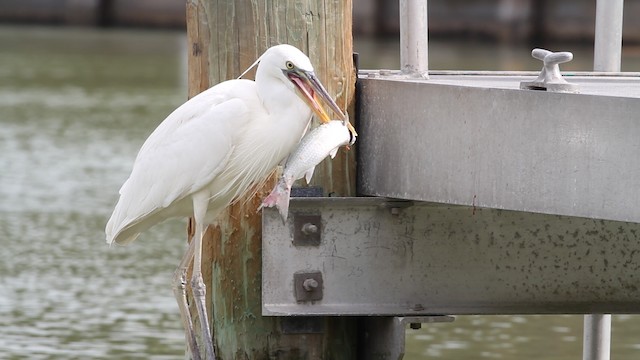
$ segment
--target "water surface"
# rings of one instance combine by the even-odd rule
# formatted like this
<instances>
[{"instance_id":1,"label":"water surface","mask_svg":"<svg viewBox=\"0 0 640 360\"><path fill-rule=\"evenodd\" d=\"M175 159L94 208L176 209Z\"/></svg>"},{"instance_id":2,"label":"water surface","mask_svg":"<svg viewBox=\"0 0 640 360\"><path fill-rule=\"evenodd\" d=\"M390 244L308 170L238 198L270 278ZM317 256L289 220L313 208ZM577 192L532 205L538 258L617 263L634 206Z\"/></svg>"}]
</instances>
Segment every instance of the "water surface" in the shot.
<instances>
[{"instance_id":1,"label":"water surface","mask_svg":"<svg viewBox=\"0 0 640 360\"><path fill-rule=\"evenodd\" d=\"M19 359L144 359L181 358L183 342L177 308L172 298L169 279L183 249L180 222L149 232L136 246L107 248L102 231L117 196L117 190L126 177L138 148L149 133L170 111L184 100L185 92L181 84L179 51L183 37L182 33L104 32L86 29L30 28L0 28L0 193L0 242L2 249L0 274L0 358Z\"/></svg>"}]
</instances>

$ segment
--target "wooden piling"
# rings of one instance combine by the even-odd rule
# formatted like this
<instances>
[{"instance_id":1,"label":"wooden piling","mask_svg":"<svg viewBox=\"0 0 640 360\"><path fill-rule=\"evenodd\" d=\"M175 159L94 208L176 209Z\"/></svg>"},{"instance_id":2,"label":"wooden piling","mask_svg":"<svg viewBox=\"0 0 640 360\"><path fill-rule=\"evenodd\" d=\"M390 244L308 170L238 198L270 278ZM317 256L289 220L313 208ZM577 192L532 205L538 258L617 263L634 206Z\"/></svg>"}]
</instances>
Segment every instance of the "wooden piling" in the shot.
<instances>
[{"instance_id":1,"label":"wooden piling","mask_svg":"<svg viewBox=\"0 0 640 360\"><path fill-rule=\"evenodd\" d=\"M279 0L258 2L246 0L187 0L187 20L189 59L189 91L192 96L212 85L236 77L252 64L255 59L270 46L283 43L294 45L309 55L320 79L342 108L352 110L355 85L355 72L352 61L351 0L336 1L318 0ZM219 220L219 226L207 229L203 263L212 270L204 270L208 304L212 304L212 323L218 357L225 360L236 359L321 359L350 360L356 358L356 319L344 317L315 318L320 330L313 333L283 333L281 318L261 316L261 214L256 210L262 199L276 182L273 177L253 196L241 199L227 209ZM314 185L322 186L326 194L345 196L355 195L355 155L353 150L348 152L343 151L331 162L325 162L316 169Z\"/></svg>"}]
</instances>

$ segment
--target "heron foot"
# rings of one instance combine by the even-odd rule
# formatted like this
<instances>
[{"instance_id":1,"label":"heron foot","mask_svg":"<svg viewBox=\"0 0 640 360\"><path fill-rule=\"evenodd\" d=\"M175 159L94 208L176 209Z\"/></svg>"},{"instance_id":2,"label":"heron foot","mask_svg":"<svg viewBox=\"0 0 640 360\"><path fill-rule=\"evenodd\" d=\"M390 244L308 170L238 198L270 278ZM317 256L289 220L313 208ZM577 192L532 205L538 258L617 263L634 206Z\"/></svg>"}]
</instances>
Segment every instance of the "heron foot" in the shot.
<instances>
[{"instance_id":1,"label":"heron foot","mask_svg":"<svg viewBox=\"0 0 640 360\"><path fill-rule=\"evenodd\" d=\"M210 332L209 319L206 309L206 287L203 280L201 272L194 272L191 282L192 291L201 326L202 338L205 342L206 356L206 360L214 360L216 359L212 336Z\"/></svg>"}]
</instances>

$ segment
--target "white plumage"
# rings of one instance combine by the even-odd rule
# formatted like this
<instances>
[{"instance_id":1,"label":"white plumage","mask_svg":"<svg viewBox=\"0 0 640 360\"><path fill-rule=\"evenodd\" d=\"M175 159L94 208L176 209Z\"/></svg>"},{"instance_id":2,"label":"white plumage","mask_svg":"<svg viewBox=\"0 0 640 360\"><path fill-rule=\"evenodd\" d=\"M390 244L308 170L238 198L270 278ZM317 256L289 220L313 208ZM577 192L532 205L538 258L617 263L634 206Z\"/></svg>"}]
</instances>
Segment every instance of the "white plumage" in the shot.
<instances>
[{"instance_id":1,"label":"white plumage","mask_svg":"<svg viewBox=\"0 0 640 360\"><path fill-rule=\"evenodd\" d=\"M294 90L294 86L283 74L280 68L286 68L285 59L308 71L314 71L307 57L292 46L281 45L271 49L263 55L254 81L240 79L225 81L197 95L170 114L145 141L136 158L131 175L120 190L120 198L106 227L107 243L128 244L150 227L171 217L185 217L193 214L192 195L202 191L204 197L210 198L205 221L210 224L221 210L253 184L267 176L293 149L305 132L313 113Z\"/></svg>"},{"instance_id":2,"label":"white plumage","mask_svg":"<svg viewBox=\"0 0 640 360\"><path fill-rule=\"evenodd\" d=\"M155 129L142 146L135 160L131 174L120 190L120 197L105 230L107 243L129 244L143 232L154 225L170 218L193 216L196 224L194 241L177 272L178 281L185 282L187 265L193 260L194 268L192 286L204 332L209 330L204 304L204 285L201 280L200 263L203 228L213 220L225 207L267 176L295 147L308 127L313 111L326 123L330 118L316 100L316 94L342 118L346 118L314 75L310 60L300 50L288 45L278 45L269 49L260 57L255 81L237 79L223 82L194 97L175 110ZM185 307L184 291L178 299L185 327L189 327L191 322ZM194 358L199 358L192 329L187 329L187 338ZM207 359L214 359L211 338L206 335Z\"/></svg>"}]
</instances>

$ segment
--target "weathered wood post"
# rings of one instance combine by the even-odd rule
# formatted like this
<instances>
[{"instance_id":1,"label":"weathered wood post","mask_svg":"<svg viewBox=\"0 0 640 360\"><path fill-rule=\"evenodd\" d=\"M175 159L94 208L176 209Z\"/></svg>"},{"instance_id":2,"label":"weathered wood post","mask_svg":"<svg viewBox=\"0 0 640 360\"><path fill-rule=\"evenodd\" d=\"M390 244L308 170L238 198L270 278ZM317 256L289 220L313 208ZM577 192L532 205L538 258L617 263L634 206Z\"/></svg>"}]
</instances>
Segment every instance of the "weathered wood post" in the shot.
<instances>
[{"instance_id":1,"label":"weathered wood post","mask_svg":"<svg viewBox=\"0 0 640 360\"><path fill-rule=\"evenodd\" d=\"M237 77L268 47L282 43L294 45L308 54L322 82L341 107L351 109L354 97L355 75L352 60L352 29L351 0L336 1L318 0L279 0L258 2L246 0L187 0L187 16L189 60L189 92L192 96L214 84ZM283 333L281 326L281 319L261 316L261 214L256 211L262 199L274 184L273 178L256 195L238 201L221 216L219 225L214 229L209 228L206 236L203 263L211 265L211 271L203 270L208 288L207 303L212 305L213 329L218 356L223 359L356 359L356 319L341 317L319 319L321 331L313 334ZM316 169L314 184L322 186L325 192L341 196L355 195L355 153L351 151L342 153L331 162L325 162Z\"/></svg>"}]
</instances>

